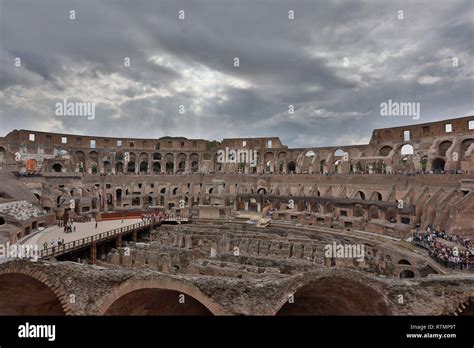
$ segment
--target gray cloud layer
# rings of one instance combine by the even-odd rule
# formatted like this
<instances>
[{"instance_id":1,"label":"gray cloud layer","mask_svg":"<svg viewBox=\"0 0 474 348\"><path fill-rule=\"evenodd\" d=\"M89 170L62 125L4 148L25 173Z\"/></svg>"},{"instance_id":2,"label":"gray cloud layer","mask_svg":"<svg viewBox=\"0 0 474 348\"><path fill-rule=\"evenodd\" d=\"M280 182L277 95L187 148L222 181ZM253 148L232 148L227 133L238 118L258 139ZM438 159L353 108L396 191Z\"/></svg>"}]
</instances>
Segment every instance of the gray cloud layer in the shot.
<instances>
[{"instance_id":1,"label":"gray cloud layer","mask_svg":"<svg viewBox=\"0 0 474 348\"><path fill-rule=\"evenodd\" d=\"M253 1L207 0L199 1L41 0L0 0L0 135L19 128L109 136L154 137L168 135L212 139L227 137L278 136L289 146L353 144L367 142L373 128L424 122L473 114L473 33L474 4L471 0L461 1L370 2L348 1ZM96 119L55 117L54 105L64 99L96 103ZM390 100L421 103L421 119L416 121L407 117L380 117L380 103ZM76 20L69 20L69 10L76 10ZM288 10L295 10L295 20L288 20ZM21 58L22 67L14 67L15 57ZM185 20L178 20L179 10L185 10ZM131 67L124 67L124 57L130 57ZM288 104L294 105L295 114L288 114ZM240 67L234 67L234 57L239 57ZM399 9L403 11L403 21L397 18ZM178 113L180 104L184 106L185 114ZM453 59L458 59L458 66L453 66ZM348 59L348 66L343 65L344 58Z\"/></svg>"}]
</instances>

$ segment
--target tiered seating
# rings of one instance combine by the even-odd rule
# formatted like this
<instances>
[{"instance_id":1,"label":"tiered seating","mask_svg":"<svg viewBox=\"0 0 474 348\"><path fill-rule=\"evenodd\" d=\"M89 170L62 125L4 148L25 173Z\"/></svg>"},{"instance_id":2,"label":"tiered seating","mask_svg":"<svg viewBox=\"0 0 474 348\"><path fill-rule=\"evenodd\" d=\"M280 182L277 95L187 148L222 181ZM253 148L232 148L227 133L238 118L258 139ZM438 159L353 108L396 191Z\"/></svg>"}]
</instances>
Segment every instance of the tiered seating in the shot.
<instances>
[{"instance_id":1,"label":"tiered seating","mask_svg":"<svg viewBox=\"0 0 474 348\"><path fill-rule=\"evenodd\" d=\"M24 200L21 201L18 201L0 204L0 215L2 214L12 218L16 220L25 221L45 214L42 210L36 206Z\"/></svg>"}]
</instances>

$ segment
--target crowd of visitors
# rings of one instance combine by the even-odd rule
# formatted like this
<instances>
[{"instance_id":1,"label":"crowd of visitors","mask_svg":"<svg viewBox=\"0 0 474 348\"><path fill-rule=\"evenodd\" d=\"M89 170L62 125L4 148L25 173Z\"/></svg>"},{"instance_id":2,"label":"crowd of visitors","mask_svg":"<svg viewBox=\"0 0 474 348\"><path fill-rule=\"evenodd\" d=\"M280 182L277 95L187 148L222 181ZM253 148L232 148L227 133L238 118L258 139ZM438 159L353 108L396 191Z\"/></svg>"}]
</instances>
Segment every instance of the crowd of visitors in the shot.
<instances>
[{"instance_id":1,"label":"crowd of visitors","mask_svg":"<svg viewBox=\"0 0 474 348\"><path fill-rule=\"evenodd\" d=\"M415 244L420 245L428 249L431 257L440 263L447 267L465 269L474 269L474 249L471 240L468 238L450 234L444 231L438 231L428 226L424 233L415 233L413 240ZM452 242L449 245L446 241Z\"/></svg>"},{"instance_id":2,"label":"crowd of visitors","mask_svg":"<svg viewBox=\"0 0 474 348\"><path fill-rule=\"evenodd\" d=\"M68 219L67 221L59 220L58 219L57 224L59 227L63 227L64 231L64 233L71 233L76 231L76 228L75 223L73 219Z\"/></svg>"},{"instance_id":3,"label":"crowd of visitors","mask_svg":"<svg viewBox=\"0 0 474 348\"><path fill-rule=\"evenodd\" d=\"M141 220L144 222L148 223L154 221L156 221L163 218L163 214L161 213L149 213L147 214L142 214L141 216Z\"/></svg>"}]
</instances>

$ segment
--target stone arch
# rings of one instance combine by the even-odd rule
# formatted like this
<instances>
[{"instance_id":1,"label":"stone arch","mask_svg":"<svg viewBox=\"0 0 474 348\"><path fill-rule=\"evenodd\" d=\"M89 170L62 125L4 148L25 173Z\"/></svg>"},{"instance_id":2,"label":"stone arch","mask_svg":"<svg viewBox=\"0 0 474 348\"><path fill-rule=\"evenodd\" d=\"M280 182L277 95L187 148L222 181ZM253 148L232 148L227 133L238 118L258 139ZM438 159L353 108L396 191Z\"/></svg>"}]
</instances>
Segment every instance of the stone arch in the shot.
<instances>
[{"instance_id":1,"label":"stone arch","mask_svg":"<svg viewBox=\"0 0 474 348\"><path fill-rule=\"evenodd\" d=\"M472 295L468 295L468 297L462 302L462 306L460 303L460 311L459 315L468 315L473 316L474 314L474 293L470 294Z\"/></svg>"},{"instance_id":2,"label":"stone arch","mask_svg":"<svg viewBox=\"0 0 474 348\"><path fill-rule=\"evenodd\" d=\"M378 154L379 156L383 156L385 157L389 155L389 153L394 149L390 146L383 146L383 147L379 149Z\"/></svg>"},{"instance_id":3,"label":"stone arch","mask_svg":"<svg viewBox=\"0 0 474 348\"><path fill-rule=\"evenodd\" d=\"M365 200L365 196L366 197L364 192L359 190L359 191L356 192L354 196L354 198L358 199Z\"/></svg>"},{"instance_id":4,"label":"stone arch","mask_svg":"<svg viewBox=\"0 0 474 348\"><path fill-rule=\"evenodd\" d=\"M112 208L113 206L113 197L111 193L106 193L106 203L107 207Z\"/></svg>"},{"instance_id":5,"label":"stone arch","mask_svg":"<svg viewBox=\"0 0 474 348\"><path fill-rule=\"evenodd\" d=\"M287 168L287 173L295 173L296 171L296 163L294 161L290 161L289 163L288 161Z\"/></svg>"},{"instance_id":6,"label":"stone arch","mask_svg":"<svg viewBox=\"0 0 474 348\"><path fill-rule=\"evenodd\" d=\"M414 278L415 276L414 272L411 270L404 270L400 272L400 278Z\"/></svg>"},{"instance_id":7,"label":"stone arch","mask_svg":"<svg viewBox=\"0 0 474 348\"><path fill-rule=\"evenodd\" d=\"M86 157L84 152L82 151L76 151L75 155L76 159L76 165L80 172L84 172L85 171L86 163Z\"/></svg>"},{"instance_id":8,"label":"stone arch","mask_svg":"<svg viewBox=\"0 0 474 348\"><path fill-rule=\"evenodd\" d=\"M376 219L380 218L379 217L379 210L377 206L373 205L369 207L368 214L369 220Z\"/></svg>"},{"instance_id":9,"label":"stone arch","mask_svg":"<svg viewBox=\"0 0 474 348\"><path fill-rule=\"evenodd\" d=\"M184 173L186 170L186 165L187 157L184 153L180 153L177 157L177 168L176 173Z\"/></svg>"},{"instance_id":10,"label":"stone arch","mask_svg":"<svg viewBox=\"0 0 474 348\"><path fill-rule=\"evenodd\" d=\"M161 171L161 164L158 162L154 162L153 165L153 173L160 173Z\"/></svg>"},{"instance_id":11,"label":"stone arch","mask_svg":"<svg viewBox=\"0 0 474 348\"><path fill-rule=\"evenodd\" d=\"M167 153L164 158L165 162L165 169L167 174L174 174L174 157L172 153Z\"/></svg>"},{"instance_id":12,"label":"stone arch","mask_svg":"<svg viewBox=\"0 0 474 348\"><path fill-rule=\"evenodd\" d=\"M70 303L68 294L58 278L51 279L41 271L30 269L20 265L10 265L0 271L0 315L72 315L74 311Z\"/></svg>"},{"instance_id":13,"label":"stone arch","mask_svg":"<svg viewBox=\"0 0 474 348\"><path fill-rule=\"evenodd\" d=\"M98 170L98 165L99 157L98 152L94 151L90 151L92 152L89 152L88 157L89 166L91 170L91 173L98 173L99 169Z\"/></svg>"},{"instance_id":14,"label":"stone arch","mask_svg":"<svg viewBox=\"0 0 474 348\"><path fill-rule=\"evenodd\" d=\"M195 173L199 171L199 155L195 153L194 153L190 155L191 169L191 173Z\"/></svg>"},{"instance_id":15,"label":"stone arch","mask_svg":"<svg viewBox=\"0 0 474 348\"><path fill-rule=\"evenodd\" d=\"M129 163L128 161L127 168L127 173L135 173L135 163L134 161L130 161Z\"/></svg>"},{"instance_id":16,"label":"stone arch","mask_svg":"<svg viewBox=\"0 0 474 348\"><path fill-rule=\"evenodd\" d=\"M354 217L360 217L364 216L364 210L361 204L355 204L354 207L353 213Z\"/></svg>"},{"instance_id":17,"label":"stone arch","mask_svg":"<svg viewBox=\"0 0 474 348\"><path fill-rule=\"evenodd\" d=\"M467 152L469 148L473 143L474 145L474 139L472 138L467 138L469 139L464 139L461 143L461 160L465 158L467 156Z\"/></svg>"},{"instance_id":18,"label":"stone arch","mask_svg":"<svg viewBox=\"0 0 474 348\"><path fill-rule=\"evenodd\" d=\"M59 163L55 163L52 167L52 171L55 172L62 172L62 165Z\"/></svg>"},{"instance_id":19,"label":"stone arch","mask_svg":"<svg viewBox=\"0 0 474 348\"><path fill-rule=\"evenodd\" d=\"M344 152L345 154L344 150L343 150L339 148L340 149L336 149L334 152L334 157L340 157L344 156Z\"/></svg>"},{"instance_id":20,"label":"stone arch","mask_svg":"<svg viewBox=\"0 0 474 348\"><path fill-rule=\"evenodd\" d=\"M398 265L411 265L411 264L408 260L404 259L400 259L398 262Z\"/></svg>"},{"instance_id":21,"label":"stone arch","mask_svg":"<svg viewBox=\"0 0 474 348\"><path fill-rule=\"evenodd\" d=\"M320 163L320 173L324 174L326 171L326 162L325 160L321 160Z\"/></svg>"},{"instance_id":22,"label":"stone arch","mask_svg":"<svg viewBox=\"0 0 474 348\"><path fill-rule=\"evenodd\" d=\"M287 153L283 151L280 151L278 154L278 163L277 168L274 169L281 173L284 172L284 169L286 161Z\"/></svg>"},{"instance_id":23,"label":"stone arch","mask_svg":"<svg viewBox=\"0 0 474 348\"><path fill-rule=\"evenodd\" d=\"M174 174L174 163L170 161L169 161L167 162L166 163L166 173L169 174Z\"/></svg>"},{"instance_id":24,"label":"stone arch","mask_svg":"<svg viewBox=\"0 0 474 348\"><path fill-rule=\"evenodd\" d=\"M162 155L159 153L154 153L152 156L152 160L155 161L161 161L162 159Z\"/></svg>"},{"instance_id":25,"label":"stone arch","mask_svg":"<svg viewBox=\"0 0 474 348\"><path fill-rule=\"evenodd\" d=\"M327 201L324 205L324 213L332 213L334 210L334 208L331 202L329 201Z\"/></svg>"},{"instance_id":26,"label":"stone arch","mask_svg":"<svg viewBox=\"0 0 474 348\"><path fill-rule=\"evenodd\" d=\"M124 169L124 166L122 162L116 162L115 167L115 172L118 173L123 173Z\"/></svg>"},{"instance_id":27,"label":"stone arch","mask_svg":"<svg viewBox=\"0 0 474 348\"><path fill-rule=\"evenodd\" d=\"M383 197L381 193L377 191L374 191L371 196L371 200L375 200L382 201L383 199Z\"/></svg>"},{"instance_id":28,"label":"stone arch","mask_svg":"<svg viewBox=\"0 0 474 348\"><path fill-rule=\"evenodd\" d=\"M452 145L452 141L448 140L444 140L446 141L443 141L439 144L438 149L439 156L445 157L448 150Z\"/></svg>"},{"instance_id":29,"label":"stone arch","mask_svg":"<svg viewBox=\"0 0 474 348\"><path fill-rule=\"evenodd\" d=\"M149 162L149 157L148 153L144 152L142 152L139 156L139 172L142 173L146 173L148 172Z\"/></svg>"},{"instance_id":30,"label":"stone arch","mask_svg":"<svg viewBox=\"0 0 474 348\"><path fill-rule=\"evenodd\" d=\"M44 197L43 197L42 201L42 205L43 209L48 210L46 211L51 211L53 204L50 198Z\"/></svg>"},{"instance_id":31,"label":"stone arch","mask_svg":"<svg viewBox=\"0 0 474 348\"><path fill-rule=\"evenodd\" d=\"M103 163L104 173L108 174L112 173L112 167L111 163L107 160L103 161Z\"/></svg>"},{"instance_id":32,"label":"stone arch","mask_svg":"<svg viewBox=\"0 0 474 348\"><path fill-rule=\"evenodd\" d=\"M139 169L140 173L147 173L148 169L148 161L142 161L141 163L140 161Z\"/></svg>"},{"instance_id":33,"label":"stone arch","mask_svg":"<svg viewBox=\"0 0 474 348\"><path fill-rule=\"evenodd\" d=\"M117 188L116 191L116 202L118 206L121 206L122 196L123 192L121 188Z\"/></svg>"},{"instance_id":34,"label":"stone arch","mask_svg":"<svg viewBox=\"0 0 474 348\"><path fill-rule=\"evenodd\" d=\"M441 158L434 158L432 162L432 171L435 173L439 174L443 172L445 168L445 164L446 164L445 160Z\"/></svg>"},{"instance_id":35,"label":"stone arch","mask_svg":"<svg viewBox=\"0 0 474 348\"><path fill-rule=\"evenodd\" d=\"M388 207L385 212L385 219L388 221L392 222L396 222L397 221L397 217L398 213L396 208L394 207Z\"/></svg>"},{"instance_id":36,"label":"stone arch","mask_svg":"<svg viewBox=\"0 0 474 348\"><path fill-rule=\"evenodd\" d=\"M137 291L150 290L165 290L172 291L189 296L196 301L214 315L223 315L228 314L222 306L203 293L199 288L187 282L180 281L173 279L163 279L141 280L131 279L121 284L106 295L102 303L97 310L97 315L104 315L111 314L114 303L124 297Z\"/></svg>"},{"instance_id":37,"label":"stone arch","mask_svg":"<svg viewBox=\"0 0 474 348\"><path fill-rule=\"evenodd\" d=\"M275 314L281 316L300 315L391 315L391 311L388 303L384 295L378 291L374 289L372 282L366 277L349 277L342 275L329 275L321 275L317 278L312 277L307 281L296 286L292 293L294 300L291 304L286 295L279 303Z\"/></svg>"},{"instance_id":38,"label":"stone arch","mask_svg":"<svg viewBox=\"0 0 474 348\"><path fill-rule=\"evenodd\" d=\"M405 144L401 147L400 151L401 155L413 155L414 153L414 149L412 145L410 144Z\"/></svg>"}]
</instances>

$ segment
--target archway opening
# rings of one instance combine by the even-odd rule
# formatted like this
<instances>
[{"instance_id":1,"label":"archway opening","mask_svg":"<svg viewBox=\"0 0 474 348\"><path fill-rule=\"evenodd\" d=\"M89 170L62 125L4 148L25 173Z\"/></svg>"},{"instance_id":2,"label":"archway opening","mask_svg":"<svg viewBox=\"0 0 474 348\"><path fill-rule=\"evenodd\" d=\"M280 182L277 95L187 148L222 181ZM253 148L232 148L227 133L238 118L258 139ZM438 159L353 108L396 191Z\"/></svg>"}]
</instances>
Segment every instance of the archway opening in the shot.
<instances>
[{"instance_id":1,"label":"archway opening","mask_svg":"<svg viewBox=\"0 0 474 348\"><path fill-rule=\"evenodd\" d=\"M295 173L296 169L296 163L292 161L287 164L287 173L291 173L289 174Z\"/></svg>"},{"instance_id":2,"label":"archway opening","mask_svg":"<svg viewBox=\"0 0 474 348\"><path fill-rule=\"evenodd\" d=\"M199 169L199 165L198 161L195 161L191 162L191 172L194 173L198 172Z\"/></svg>"},{"instance_id":3,"label":"archway opening","mask_svg":"<svg viewBox=\"0 0 474 348\"><path fill-rule=\"evenodd\" d=\"M140 164L140 173L147 173L148 169L148 162L146 161L142 161Z\"/></svg>"},{"instance_id":4,"label":"archway opening","mask_svg":"<svg viewBox=\"0 0 474 348\"><path fill-rule=\"evenodd\" d=\"M119 173L123 173L123 169L124 167L122 162L117 162L115 166L115 170L117 174Z\"/></svg>"},{"instance_id":5,"label":"archway opening","mask_svg":"<svg viewBox=\"0 0 474 348\"><path fill-rule=\"evenodd\" d=\"M440 173L444 172L445 166L445 160L444 160L440 158L437 158L433 160L432 165L432 171L437 174L442 174Z\"/></svg>"},{"instance_id":6,"label":"archway opening","mask_svg":"<svg viewBox=\"0 0 474 348\"><path fill-rule=\"evenodd\" d=\"M389 146L386 146L382 147L379 151L379 156L383 156L385 157L389 155L389 154L393 149L393 148Z\"/></svg>"},{"instance_id":7,"label":"archway opening","mask_svg":"<svg viewBox=\"0 0 474 348\"><path fill-rule=\"evenodd\" d=\"M413 155L414 153L414 149L412 145L410 144L406 144L401 147L401 155Z\"/></svg>"},{"instance_id":8,"label":"archway opening","mask_svg":"<svg viewBox=\"0 0 474 348\"><path fill-rule=\"evenodd\" d=\"M173 174L174 172L174 163L172 162L167 162L166 165L166 173L169 174Z\"/></svg>"},{"instance_id":9,"label":"archway opening","mask_svg":"<svg viewBox=\"0 0 474 348\"><path fill-rule=\"evenodd\" d=\"M414 272L410 270L403 270L400 274L400 278L414 278L415 276Z\"/></svg>"},{"instance_id":10,"label":"archway opening","mask_svg":"<svg viewBox=\"0 0 474 348\"><path fill-rule=\"evenodd\" d=\"M54 292L43 283L32 277L18 273L0 275L0 315L65 315L61 303Z\"/></svg>"},{"instance_id":11,"label":"archway opening","mask_svg":"<svg viewBox=\"0 0 474 348\"><path fill-rule=\"evenodd\" d=\"M135 162L129 161L131 162L128 162L127 168L127 172L130 173L135 173Z\"/></svg>"},{"instance_id":12,"label":"archway opening","mask_svg":"<svg viewBox=\"0 0 474 348\"><path fill-rule=\"evenodd\" d=\"M55 172L62 172L62 168L61 164L57 163L52 166L52 170Z\"/></svg>"},{"instance_id":13,"label":"archway opening","mask_svg":"<svg viewBox=\"0 0 474 348\"><path fill-rule=\"evenodd\" d=\"M461 315L465 315L474 316L474 299L472 296L464 305L465 308L463 308L461 313L459 314Z\"/></svg>"},{"instance_id":14,"label":"archway opening","mask_svg":"<svg viewBox=\"0 0 474 348\"><path fill-rule=\"evenodd\" d=\"M331 277L325 277L312 282L302 287L293 296L295 301L289 301L278 311L277 315L289 316L292 315L391 315L390 311L382 295L373 289L367 286L355 281L347 279Z\"/></svg>"},{"instance_id":15,"label":"archway opening","mask_svg":"<svg viewBox=\"0 0 474 348\"><path fill-rule=\"evenodd\" d=\"M441 142L439 146L439 155L445 157L448 150L452 145L452 142L448 140Z\"/></svg>"},{"instance_id":16,"label":"archway opening","mask_svg":"<svg viewBox=\"0 0 474 348\"><path fill-rule=\"evenodd\" d=\"M195 315L212 315L212 313L200 302L191 296L173 290L161 289L140 289L128 293L119 298L109 306L104 315L184 315L188 316Z\"/></svg>"},{"instance_id":17,"label":"archway opening","mask_svg":"<svg viewBox=\"0 0 474 348\"><path fill-rule=\"evenodd\" d=\"M153 162L153 173L160 173L161 171L161 164L159 162L155 162L154 164Z\"/></svg>"},{"instance_id":18,"label":"archway opening","mask_svg":"<svg viewBox=\"0 0 474 348\"><path fill-rule=\"evenodd\" d=\"M411 264L408 260L402 259L398 261L398 264L401 265L411 265Z\"/></svg>"}]
</instances>

